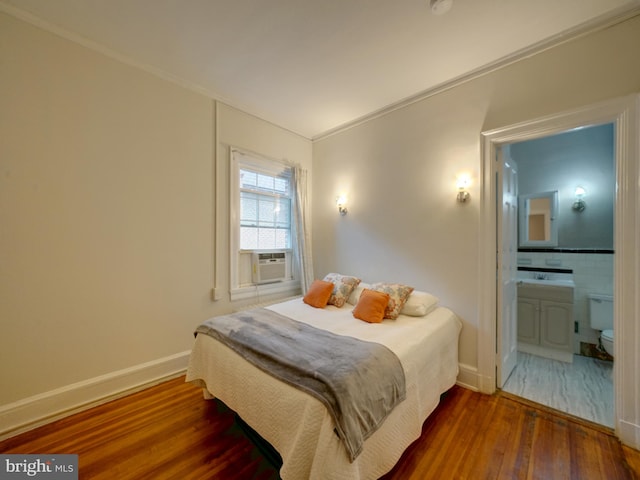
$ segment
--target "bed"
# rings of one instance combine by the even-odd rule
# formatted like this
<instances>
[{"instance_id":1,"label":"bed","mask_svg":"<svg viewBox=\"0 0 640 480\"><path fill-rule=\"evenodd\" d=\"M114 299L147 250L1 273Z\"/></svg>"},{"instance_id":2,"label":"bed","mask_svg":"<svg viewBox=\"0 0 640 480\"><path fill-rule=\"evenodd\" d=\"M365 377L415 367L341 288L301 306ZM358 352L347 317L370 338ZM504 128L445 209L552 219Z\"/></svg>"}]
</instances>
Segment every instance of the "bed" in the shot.
<instances>
[{"instance_id":1,"label":"bed","mask_svg":"<svg viewBox=\"0 0 640 480\"><path fill-rule=\"evenodd\" d=\"M312 395L268 374L210 335L196 334L185 380L202 388L206 399L218 398L234 411L282 456L281 479L375 479L391 470L406 448L420 436L423 422L436 407L442 394L454 385L458 372L458 342L462 323L450 309L440 306L432 295L429 307L410 312L410 296L397 318L374 324L361 321L353 316L359 297L370 285L362 284L350 293L342 306L328 305L322 308L312 307L299 298L266 307L277 314L329 332L383 345L393 352L400 361L406 382L406 397L388 415L384 421L364 442L362 450L352 459L337 433L334 418L324 404Z\"/></svg>"}]
</instances>

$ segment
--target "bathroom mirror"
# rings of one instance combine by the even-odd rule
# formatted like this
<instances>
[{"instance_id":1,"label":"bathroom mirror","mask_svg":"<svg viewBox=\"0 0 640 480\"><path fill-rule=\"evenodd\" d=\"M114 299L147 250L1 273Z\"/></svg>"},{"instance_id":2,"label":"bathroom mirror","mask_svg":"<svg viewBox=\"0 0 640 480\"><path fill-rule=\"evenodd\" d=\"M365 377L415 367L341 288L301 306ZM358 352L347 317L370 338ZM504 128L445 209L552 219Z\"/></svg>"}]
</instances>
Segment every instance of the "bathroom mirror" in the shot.
<instances>
[{"instance_id":1,"label":"bathroom mirror","mask_svg":"<svg viewBox=\"0 0 640 480\"><path fill-rule=\"evenodd\" d=\"M523 195L519 196L519 245L522 247L552 247L558 244L557 234L558 226L556 219L558 208L558 191L545 192Z\"/></svg>"}]
</instances>

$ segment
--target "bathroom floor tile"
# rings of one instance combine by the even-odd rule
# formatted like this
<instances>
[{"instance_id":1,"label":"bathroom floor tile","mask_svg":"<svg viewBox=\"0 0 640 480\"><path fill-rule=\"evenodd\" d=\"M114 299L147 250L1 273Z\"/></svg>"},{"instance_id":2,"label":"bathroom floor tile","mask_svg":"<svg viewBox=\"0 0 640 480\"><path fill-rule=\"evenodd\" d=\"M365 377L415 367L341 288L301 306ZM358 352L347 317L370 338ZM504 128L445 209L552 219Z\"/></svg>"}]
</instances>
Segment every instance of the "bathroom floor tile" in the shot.
<instances>
[{"instance_id":1,"label":"bathroom floor tile","mask_svg":"<svg viewBox=\"0 0 640 480\"><path fill-rule=\"evenodd\" d=\"M503 387L504 391L550 407L608 427L614 428L613 363L575 354L573 363L569 363L548 359L518 351L518 364Z\"/></svg>"}]
</instances>

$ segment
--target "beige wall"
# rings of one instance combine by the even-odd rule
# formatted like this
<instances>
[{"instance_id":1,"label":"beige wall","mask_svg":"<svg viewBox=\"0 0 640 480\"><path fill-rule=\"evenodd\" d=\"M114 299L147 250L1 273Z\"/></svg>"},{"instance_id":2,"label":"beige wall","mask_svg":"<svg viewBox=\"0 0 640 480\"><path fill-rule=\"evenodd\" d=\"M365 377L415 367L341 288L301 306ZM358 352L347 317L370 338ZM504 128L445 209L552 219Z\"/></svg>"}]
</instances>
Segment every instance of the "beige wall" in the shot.
<instances>
[{"instance_id":1,"label":"beige wall","mask_svg":"<svg viewBox=\"0 0 640 480\"><path fill-rule=\"evenodd\" d=\"M311 165L311 142L261 120L215 102L209 98L47 32L4 14L0 16L0 434L18 408L14 402L37 400L55 390L64 399L33 408L24 418L51 413L37 408L69 408L67 390L86 388L76 382L101 382L147 365L180 354L183 365L193 341L193 328L205 318L230 311L228 289L228 215L218 215L226 206L228 176L215 176L228 162L225 145L216 145L216 116L222 141L266 155ZM213 282L217 281L219 301L211 301ZM96 395L111 393L109 384ZM83 402L89 397L81 395L71 400Z\"/></svg>"},{"instance_id":2,"label":"beige wall","mask_svg":"<svg viewBox=\"0 0 640 480\"><path fill-rule=\"evenodd\" d=\"M640 65L637 46L640 42L640 17L554 48L377 118L314 142L314 190L316 194L314 200L314 251L317 276L333 271L357 275L368 281L399 281L432 292L462 317L464 324L460 345L460 359L467 378L472 380L478 364L477 339L479 320L478 238L479 232L480 133L484 131L640 91ZM471 200L467 205L456 204L456 175L467 171L472 175ZM336 210L334 197L344 190L350 199L348 216L340 217Z\"/></svg>"},{"instance_id":3,"label":"beige wall","mask_svg":"<svg viewBox=\"0 0 640 480\"><path fill-rule=\"evenodd\" d=\"M0 226L0 262L1 374L0 405L191 348L193 325L213 311L209 296L212 280L212 152L213 118L212 101L16 20L0 14L2 72L0 88L0 172Z\"/></svg>"}]
</instances>

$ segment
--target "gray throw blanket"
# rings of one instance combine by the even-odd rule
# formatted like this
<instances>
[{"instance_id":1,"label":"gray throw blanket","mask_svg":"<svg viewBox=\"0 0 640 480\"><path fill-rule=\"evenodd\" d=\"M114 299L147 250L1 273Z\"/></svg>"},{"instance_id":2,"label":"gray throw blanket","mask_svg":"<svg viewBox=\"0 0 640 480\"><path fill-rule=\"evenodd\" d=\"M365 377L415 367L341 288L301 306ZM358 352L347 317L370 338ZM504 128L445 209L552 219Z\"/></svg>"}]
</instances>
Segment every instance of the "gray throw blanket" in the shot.
<instances>
[{"instance_id":1,"label":"gray throw blanket","mask_svg":"<svg viewBox=\"0 0 640 480\"><path fill-rule=\"evenodd\" d=\"M296 321L264 308L260 308L217 317L206 321L197 328L195 332L209 335L231 348L251 363L273 376L310 394L322 402L333 417L337 433L345 445L351 461L359 455L365 441L382 423L395 406L404 400L406 395L404 371L397 356L383 345L336 334Z\"/></svg>"}]
</instances>

